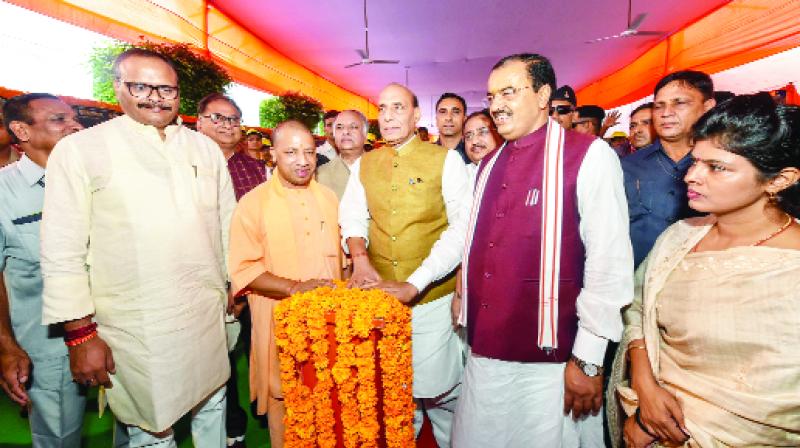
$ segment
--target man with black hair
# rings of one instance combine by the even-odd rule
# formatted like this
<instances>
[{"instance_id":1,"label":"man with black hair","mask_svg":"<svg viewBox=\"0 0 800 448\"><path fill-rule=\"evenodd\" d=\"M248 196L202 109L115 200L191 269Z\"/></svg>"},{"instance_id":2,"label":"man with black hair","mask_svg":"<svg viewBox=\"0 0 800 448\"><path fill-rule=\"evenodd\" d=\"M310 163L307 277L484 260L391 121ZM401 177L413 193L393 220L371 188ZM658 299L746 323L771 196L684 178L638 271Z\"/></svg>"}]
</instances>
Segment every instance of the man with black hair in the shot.
<instances>
[{"instance_id":1,"label":"man with black hair","mask_svg":"<svg viewBox=\"0 0 800 448\"><path fill-rule=\"evenodd\" d=\"M655 87L652 117L657 138L654 143L622 159L622 166L625 177L625 188L628 201L631 241L633 246L635 266L639 266L649 252L658 236L672 223L695 214L688 206L687 187L683 179L692 163L690 152L692 147L691 133L692 127L702 115L715 105L713 82L707 74L697 71L687 70L672 73L661 79Z\"/></svg>"},{"instance_id":2,"label":"man with black hair","mask_svg":"<svg viewBox=\"0 0 800 448\"><path fill-rule=\"evenodd\" d=\"M564 85L557 89L552 96L549 111L550 117L559 122L559 124L567 130L572 130L572 124L575 117L575 109L577 105L577 99L574 91L570 85Z\"/></svg>"},{"instance_id":3,"label":"man with black hair","mask_svg":"<svg viewBox=\"0 0 800 448\"><path fill-rule=\"evenodd\" d=\"M177 118L180 100L178 77L169 59L149 50L133 49L124 51L114 62L114 91L125 114L60 140L48 160L46 191L42 214L41 263L44 282L42 323L62 325L68 336L71 371L76 382L89 386L105 386L107 401L117 420L116 443L133 447L174 446L173 423L190 412L194 446L222 448L226 443L225 418L225 383L230 375L223 315L228 304L226 259L230 218L236 203L225 160L217 144L207 136L184 127Z\"/></svg>"},{"instance_id":4,"label":"man with black hair","mask_svg":"<svg viewBox=\"0 0 800 448\"><path fill-rule=\"evenodd\" d=\"M429 131L427 127L418 127L417 130L417 134L422 141L427 142L430 140Z\"/></svg>"},{"instance_id":5,"label":"man with black hair","mask_svg":"<svg viewBox=\"0 0 800 448\"><path fill-rule=\"evenodd\" d=\"M577 132L603 138L602 137L601 132L602 128L602 124L605 118L605 112L601 107L594 105L584 105L577 108L575 113L575 117L572 123L573 129Z\"/></svg>"},{"instance_id":6,"label":"man with black hair","mask_svg":"<svg viewBox=\"0 0 800 448\"><path fill-rule=\"evenodd\" d=\"M653 103L649 102L640 105L634 109L630 115L630 123L629 127L630 133L629 139L634 150L638 150L652 144L655 133L652 118L652 113Z\"/></svg>"},{"instance_id":7,"label":"man with black hair","mask_svg":"<svg viewBox=\"0 0 800 448\"><path fill-rule=\"evenodd\" d=\"M550 100L557 81L550 60L538 54L515 54L498 61L489 76L487 100L498 131L508 142L483 159L479 168L462 269L460 296L456 296L453 314L465 328L470 349L453 429L453 447L604 447L600 412L602 401L603 359L608 341L618 341L622 333L621 308L630 303L633 293L632 262L622 175L617 156L604 140L563 129L549 114Z\"/></svg>"},{"instance_id":8,"label":"man with black hair","mask_svg":"<svg viewBox=\"0 0 800 448\"><path fill-rule=\"evenodd\" d=\"M20 156L16 149L12 146L12 139L4 124L4 118L2 112L2 107L5 102L6 101L0 97L0 167L8 165L20 159Z\"/></svg>"},{"instance_id":9,"label":"man with black hair","mask_svg":"<svg viewBox=\"0 0 800 448\"><path fill-rule=\"evenodd\" d=\"M241 199L246 193L267 180L268 176L264 162L252 158L243 151L236 151L242 135L241 126L242 111L232 98L220 93L211 93L198 102L198 112L197 131L203 133L218 144L227 163L237 202ZM238 340L241 336L244 352L250 355L251 321L245 296L235 298L226 315L226 332L228 337L229 361L232 374L227 382L226 419L227 445L231 448L244 447L247 422L247 416L238 399L238 376L236 372L236 363L241 352L235 349Z\"/></svg>"},{"instance_id":10,"label":"man with black hair","mask_svg":"<svg viewBox=\"0 0 800 448\"><path fill-rule=\"evenodd\" d=\"M484 109L473 113L468 116L465 122L464 129L464 138L466 153L472 163L468 167L471 179L470 185L474 185L474 180L480 161L499 146L503 141L502 137L498 134L488 110Z\"/></svg>"},{"instance_id":11,"label":"man with black hair","mask_svg":"<svg viewBox=\"0 0 800 448\"><path fill-rule=\"evenodd\" d=\"M82 129L72 108L51 94L31 93L11 98L4 106L5 130L25 152L20 160L0 170L0 385L13 402L30 408L29 417L33 447L71 447L80 445L82 423L85 406L85 391L72 380L68 351L59 328L42 324L42 276L40 266L40 227L44 197L45 169L52 149L59 140Z\"/></svg>"},{"instance_id":12,"label":"man with black hair","mask_svg":"<svg viewBox=\"0 0 800 448\"><path fill-rule=\"evenodd\" d=\"M436 124L439 131L439 137L438 144L448 149L457 151L466 165L471 163L465 152L463 137L463 127L466 115L466 102L463 97L451 92L446 92L440 96L436 104Z\"/></svg>"},{"instance_id":13,"label":"man with black hair","mask_svg":"<svg viewBox=\"0 0 800 448\"><path fill-rule=\"evenodd\" d=\"M335 119L340 112L337 110L328 110L323 116L324 129L326 141L317 147L317 152L318 156L324 156L317 159L317 166L319 167L327 163L335 158L338 152L335 143L333 128Z\"/></svg>"}]
</instances>

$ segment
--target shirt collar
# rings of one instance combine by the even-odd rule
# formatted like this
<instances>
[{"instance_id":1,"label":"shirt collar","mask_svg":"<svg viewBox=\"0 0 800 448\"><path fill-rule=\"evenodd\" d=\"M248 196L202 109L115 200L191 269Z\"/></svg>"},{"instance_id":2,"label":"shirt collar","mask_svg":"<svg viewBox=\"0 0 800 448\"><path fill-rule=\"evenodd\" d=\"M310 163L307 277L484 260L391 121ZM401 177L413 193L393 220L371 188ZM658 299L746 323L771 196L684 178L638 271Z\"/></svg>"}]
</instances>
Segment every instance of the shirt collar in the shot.
<instances>
[{"instance_id":1,"label":"shirt collar","mask_svg":"<svg viewBox=\"0 0 800 448\"><path fill-rule=\"evenodd\" d=\"M399 145L392 147L396 153L400 154L405 152L415 145L410 144L413 142L422 142L417 135L413 135L407 140Z\"/></svg>"},{"instance_id":2,"label":"shirt collar","mask_svg":"<svg viewBox=\"0 0 800 448\"><path fill-rule=\"evenodd\" d=\"M515 140L510 142L513 147L517 147L519 148L532 146L538 143L546 138L548 123L546 123L531 133L521 137Z\"/></svg>"},{"instance_id":3,"label":"shirt collar","mask_svg":"<svg viewBox=\"0 0 800 448\"><path fill-rule=\"evenodd\" d=\"M145 134L145 133L154 134L160 139L158 131L154 126L141 123L135 120L125 113L122 116L129 127L137 132ZM182 126L182 120L179 114L175 120L174 124L168 125L165 129L165 136L168 141L174 133Z\"/></svg>"},{"instance_id":4,"label":"shirt collar","mask_svg":"<svg viewBox=\"0 0 800 448\"><path fill-rule=\"evenodd\" d=\"M25 155L17 162L17 166L26 182L31 187L39 182L45 174L45 169L34 162Z\"/></svg>"}]
</instances>

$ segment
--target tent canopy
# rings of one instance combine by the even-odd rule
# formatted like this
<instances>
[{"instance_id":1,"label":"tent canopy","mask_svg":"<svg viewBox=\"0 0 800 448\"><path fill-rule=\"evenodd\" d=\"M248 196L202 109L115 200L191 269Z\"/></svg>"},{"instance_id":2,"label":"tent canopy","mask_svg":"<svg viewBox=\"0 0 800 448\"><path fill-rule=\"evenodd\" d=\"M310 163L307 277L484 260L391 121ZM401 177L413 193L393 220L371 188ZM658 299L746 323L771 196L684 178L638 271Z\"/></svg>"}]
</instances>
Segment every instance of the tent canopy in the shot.
<instances>
[{"instance_id":1,"label":"tent canopy","mask_svg":"<svg viewBox=\"0 0 800 448\"><path fill-rule=\"evenodd\" d=\"M9 0L16 4L129 42L145 38L193 43L224 65L238 82L278 94L293 89L318 98L326 108L356 108L374 117L376 96L387 82L407 83L419 95L425 115L432 113L432 104L442 92L451 91L466 97L469 109L480 109L488 71L504 55L520 52L536 52L551 58L560 84L575 86L580 104L594 103L609 108L647 96L659 78L673 70L692 68L716 72L800 45L800 0L676 0L669 2L632 1L631 17L647 14L639 29L661 31L663 35L620 38L589 44L585 41L622 32L627 24L628 2L613 0L578 0L567 2L513 0L497 3L474 0L429 2L394 2L387 0L368 0L371 58L401 60L397 65L366 65L347 69L343 66L361 59L355 50L364 48L363 0L268 2L253 0L118 0L107 2L88 0Z\"/></svg>"}]
</instances>

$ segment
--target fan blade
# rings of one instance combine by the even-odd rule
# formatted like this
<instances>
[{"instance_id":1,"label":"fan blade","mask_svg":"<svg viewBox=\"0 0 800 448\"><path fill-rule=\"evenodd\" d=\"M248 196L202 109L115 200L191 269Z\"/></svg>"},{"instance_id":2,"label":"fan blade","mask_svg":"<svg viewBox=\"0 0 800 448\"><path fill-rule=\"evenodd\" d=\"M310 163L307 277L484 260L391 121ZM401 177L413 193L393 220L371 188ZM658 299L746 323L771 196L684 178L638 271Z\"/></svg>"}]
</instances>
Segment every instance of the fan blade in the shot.
<instances>
[{"instance_id":1,"label":"fan blade","mask_svg":"<svg viewBox=\"0 0 800 448\"><path fill-rule=\"evenodd\" d=\"M368 59L368 55L364 50L358 49L356 51L362 60L366 60Z\"/></svg>"},{"instance_id":2,"label":"fan blade","mask_svg":"<svg viewBox=\"0 0 800 448\"><path fill-rule=\"evenodd\" d=\"M344 66L345 69L350 68L361 65L364 63L362 62L358 62Z\"/></svg>"},{"instance_id":3,"label":"fan blade","mask_svg":"<svg viewBox=\"0 0 800 448\"><path fill-rule=\"evenodd\" d=\"M640 14L633 20L628 29L632 30L636 30L640 26L647 16L647 13L643 13L641 14Z\"/></svg>"},{"instance_id":4,"label":"fan blade","mask_svg":"<svg viewBox=\"0 0 800 448\"><path fill-rule=\"evenodd\" d=\"M371 63L376 64L397 64L401 61L397 60L372 60Z\"/></svg>"},{"instance_id":5,"label":"fan blade","mask_svg":"<svg viewBox=\"0 0 800 448\"><path fill-rule=\"evenodd\" d=\"M607 36L599 38L597 38L593 40L585 41L585 43L589 44L602 42L605 41L621 37L621 35L610 35L612 36Z\"/></svg>"}]
</instances>

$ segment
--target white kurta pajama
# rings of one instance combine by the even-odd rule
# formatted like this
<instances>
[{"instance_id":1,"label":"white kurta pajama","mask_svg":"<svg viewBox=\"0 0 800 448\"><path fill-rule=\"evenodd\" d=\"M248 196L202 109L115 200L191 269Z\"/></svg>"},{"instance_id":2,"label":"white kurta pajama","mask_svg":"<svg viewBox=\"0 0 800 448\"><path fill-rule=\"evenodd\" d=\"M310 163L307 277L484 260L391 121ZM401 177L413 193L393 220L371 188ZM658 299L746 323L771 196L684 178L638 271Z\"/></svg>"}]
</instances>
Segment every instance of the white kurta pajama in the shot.
<instances>
[{"instance_id":1,"label":"white kurta pajama","mask_svg":"<svg viewBox=\"0 0 800 448\"><path fill-rule=\"evenodd\" d=\"M412 334L413 392L417 405L415 416L415 427L418 433L421 427L424 407L432 422L437 441L449 440L451 423L463 369L463 343L452 327L450 305L453 297L452 293L430 302L412 307ZM421 292L431 283L444 277L453 271L461 261L471 198L471 189L465 165L456 152L451 151L446 156L442 173L442 196L444 200L448 222L448 227L433 246L428 256L407 280ZM368 242L368 229L370 216L364 187L360 180L361 158L350 167L351 173L348 184L340 204L340 223L342 227L343 247L347 250L346 239L352 237L362 237Z\"/></svg>"},{"instance_id":2,"label":"white kurta pajama","mask_svg":"<svg viewBox=\"0 0 800 448\"><path fill-rule=\"evenodd\" d=\"M224 385L229 373L223 316L227 301L225 254L227 250L229 223L235 200L225 160L215 142L178 124L167 128L163 142L156 129L122 116L62 139L49 158L42 227L42 266L44 281L43 323L48 324L78 319L94 313L100 337L111 347L117 371L110 377L114 387L107 389L108 402L118 421L152 432L162 432Z\"/></svg>"},{"instance_id":3,"label":"white kurta pajama","mask_svg":"<svg viewBox=\"0 0 800 448\"><path fill-rule=\"evenodd\" d=\"M493 446L514 448L541 447L604 447L601 414L576 421L563 413L565 362L518 362L491 358L470 353L464 375L462 394L457 407L453 430L453 446L460 448L478 448ZM576 188L580 238L585 248L583 287L577 301L579 328L571 353L588 362L602 366L607 340L618 340L622 326L620 308L629 303L632 296L632 254L628 236L627 208L618 159L604 141L598 139L591 143L577 173ZM492 337L517 337L501 327ZM497 198L485 196L482 204L489 208ZM509 260L504 269L513 269L512 263L524 263L524 260ZM536 340L513 340L519 344L536 344ZM530 297L531 307L536 306L536 297ZM530 222L530 228L539 222ZM481 162L488 163L489 156ZM467 311L462 311L463 320Z\"/></svg>"}]
</instances>

